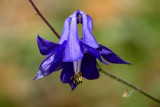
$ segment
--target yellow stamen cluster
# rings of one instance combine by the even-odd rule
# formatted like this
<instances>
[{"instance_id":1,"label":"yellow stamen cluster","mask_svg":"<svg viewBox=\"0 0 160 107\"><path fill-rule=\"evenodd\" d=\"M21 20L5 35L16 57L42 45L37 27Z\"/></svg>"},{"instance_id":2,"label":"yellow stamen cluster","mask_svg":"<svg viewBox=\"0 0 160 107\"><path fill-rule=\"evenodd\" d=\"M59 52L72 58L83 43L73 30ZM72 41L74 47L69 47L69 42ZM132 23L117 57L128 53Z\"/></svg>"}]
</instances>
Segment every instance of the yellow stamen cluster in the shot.
<instances>
[{"instance_id":1,"label":"yellow stamen cluster","mask_svg":"<svg viewBox=\"0 0 160 107\"><path fill-rule=\"evenodd\" d=\"M73 74L75 75L71 77L71 81L72 79L74 84L75 83L77 85L83 82L83 80L82 73L80 72L77 74Z\"/></svg>"}]
</instances>

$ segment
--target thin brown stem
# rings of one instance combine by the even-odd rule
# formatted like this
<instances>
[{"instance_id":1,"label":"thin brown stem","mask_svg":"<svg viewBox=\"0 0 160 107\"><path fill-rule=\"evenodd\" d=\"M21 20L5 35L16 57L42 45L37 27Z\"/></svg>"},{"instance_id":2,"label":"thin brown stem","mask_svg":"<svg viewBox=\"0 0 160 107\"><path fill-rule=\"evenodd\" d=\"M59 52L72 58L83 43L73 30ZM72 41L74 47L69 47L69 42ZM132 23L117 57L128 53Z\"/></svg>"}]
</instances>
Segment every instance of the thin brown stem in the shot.
<instances>
[{"instance_id":1,"label":"thin brown stem","mask_svg":"<svg viewBox=\"0 0 160 107\"><path fill-rule=\"evenodd\" d=\"M60 39L60 36L52 26L41 13L32 0L29 0L29 1L37 13L41 18L48 26L51 30L57 37L58 38Z\"/></svg>"}]
</instances>

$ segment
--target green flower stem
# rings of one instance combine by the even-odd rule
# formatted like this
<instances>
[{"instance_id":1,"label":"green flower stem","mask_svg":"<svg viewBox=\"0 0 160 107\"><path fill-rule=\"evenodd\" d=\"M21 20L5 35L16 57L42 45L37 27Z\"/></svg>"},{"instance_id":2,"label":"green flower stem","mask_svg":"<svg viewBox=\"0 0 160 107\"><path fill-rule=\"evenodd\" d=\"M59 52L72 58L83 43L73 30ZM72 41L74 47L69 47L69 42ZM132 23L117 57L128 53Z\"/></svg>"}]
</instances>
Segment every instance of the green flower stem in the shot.
<instances>
[{"instance_id":1,"label":"green flower stem","mask_svg":"<svg viewBox=\"0 0 160 107\"><path fill-rule=\"evenodd\" d=\"M116 80L117 81L118 81L136 90L137 91L138 91L142 94L154 101L160 104L160 100L150 94L146 92L140 88L122 79L117 76L114 75L108 72L103 70L100 66L98 62L97 64L98 70L108 76ZM57 37L58 38L60 38L60 36L56 31L51 25L45 18L38 9L32 0L29 0L29 1L37 13L41 18L47 25L51 30Z\"/></svg>"},{"instance_id":2,"label":"green flower stem","mask_svg":"<svg viewBox=\"0 0 160 107\"><path fill-rule=\"evenodd\" d=\"M160 104L160 100L156 98L150 94L141 89L142 88L137 87L134 85L116 76L108 72L103 70L99 70L99 71L112 78L130 87L136 90L137 91L141 92L140 93L153 100Z\"/></svg>"},{"instance_id":3,"label":"green flower stem","mask_svg":"<svg viewBox=\"0 0 160 107\"><path fill-rule=\"evenodd\" d=\"M140 88L122 79L117 76L114 75L108 72L103 70L99 64L98 60L97 62L97 65L98 71L103 73L108 76L116 80L117 81L118 81L132 88L137 91L138 91L142 94L154 101L160 104L160 100L155 97L152 95L146 92Z\"/></svg>"}]
</instances>

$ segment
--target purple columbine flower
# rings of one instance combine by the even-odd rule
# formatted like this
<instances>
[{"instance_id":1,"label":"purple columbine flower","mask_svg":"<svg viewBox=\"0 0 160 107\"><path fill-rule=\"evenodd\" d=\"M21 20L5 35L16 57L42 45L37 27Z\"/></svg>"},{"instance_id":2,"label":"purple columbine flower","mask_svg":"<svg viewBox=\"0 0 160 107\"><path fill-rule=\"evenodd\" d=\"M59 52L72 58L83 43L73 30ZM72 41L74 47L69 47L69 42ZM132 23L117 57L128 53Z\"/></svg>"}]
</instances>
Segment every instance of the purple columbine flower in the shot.
<instances>
[{"instance_id":1,"label":"purple columbine flower","mask_svg":"<svg viewBox=\"0 0 160 107\"><path fill-rule=\"evenodd\" d=\"M96 58L105 64L108 65L108 63L104 62L101 57L102 57L107 61L111 63L122 64L131 64L123 60L109 49L106 47L98 44L92 33L93 26L93 22L91 17L83 12L78 10L79 11L76 11L70 16L65 20L64 25L63 32L60 39L58 44L56 43L51 42L42 38L38 35L37 40L38 46L41 54L43 55L47 55L47 56L41 64L39 68L38 72L35 78L33 79L39 79L44 77L50 74L55 71L57 71L61 69L63 69L60 77L62 82L65 83L69 83L73 91L75 89L77 85L83 82L83 77L90 80L99 78L99 73L97 68L96 65ZM81 40L78 36L78 33L77 24L79 24L80 22L83 26L82 27L82 33L83 37Z\"/></svg>"}]
</instances>

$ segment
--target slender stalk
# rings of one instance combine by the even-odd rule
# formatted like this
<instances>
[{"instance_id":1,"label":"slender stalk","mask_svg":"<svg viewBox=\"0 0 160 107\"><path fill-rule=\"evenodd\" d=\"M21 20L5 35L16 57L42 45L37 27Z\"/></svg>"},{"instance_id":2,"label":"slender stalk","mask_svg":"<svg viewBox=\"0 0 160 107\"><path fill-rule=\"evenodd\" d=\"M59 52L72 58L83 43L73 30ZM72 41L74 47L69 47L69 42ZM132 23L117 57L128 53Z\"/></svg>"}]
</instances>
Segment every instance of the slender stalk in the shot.
<instances>
[{"instance_id":1,"label":"slender stalk","mask_svg":"<svg viewBox=\"0 0 160 107\"><path fill-rule=\"evenodd\" d=\"M52 26L41 13L32 0L29 0L29 1L37 13L41 18L47 25L57 37L58 38L60 39L60 36Z\"/></svg>"},{"instance_id":2,"label":"slender stalk","mask_svg":"<svg viewBox=\"0 0 160 107\"><path fill-rule=\"evenodd\" d=\"M120 82L136 90L137 91L138 91L142 94L154 101L158 103L160 103L160 100L150 94L146 92L140 88L122 79L117 76L114 75L108 72L103 70L100 66L98 62L97 61L97 66L99 71L112 78L115 79L115 80ZM59 35L56 31L51 25L45 18L38 9L32 0L29 0L29 1L37 13L48 26L57 37L57 38L61 38L60 37Z\"/></svg>"},{"instance_id":3,"label":"slender stalk","mask_svg":"<svg viewBox=\"0 0 160 107\"><path fill-rule=\"evenodd\" d=\"M160 103L160 100L153 96L149 93L146 92L140 88L122 79L117 76L114 75L106 71L104 71L99 65L97 66L99 71L112 78L130 87L137 91L139 91L139 92L152 100L156 101L154 102Z\"/></svg>"}]
</instances>

